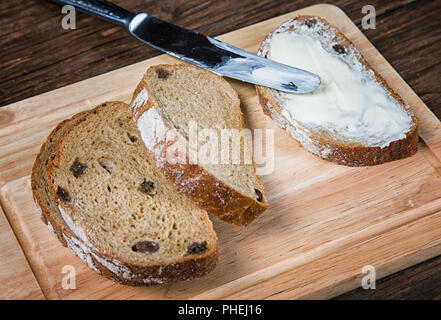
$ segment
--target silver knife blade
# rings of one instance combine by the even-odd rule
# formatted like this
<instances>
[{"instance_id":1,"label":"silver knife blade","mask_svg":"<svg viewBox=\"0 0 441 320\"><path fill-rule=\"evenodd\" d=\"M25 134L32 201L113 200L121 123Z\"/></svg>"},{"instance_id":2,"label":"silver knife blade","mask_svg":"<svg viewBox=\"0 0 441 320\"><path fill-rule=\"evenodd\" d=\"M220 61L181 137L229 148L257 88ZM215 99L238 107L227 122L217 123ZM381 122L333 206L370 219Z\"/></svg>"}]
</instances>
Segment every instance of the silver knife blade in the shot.
<instances>
[{"instance_id":1,"label":"silver knife blade","mask_svg":"<svg viewBox=\"0 0 441 320\"><path fill-rule=\"evenodd\" d=\"M310 72L276 62L250 53L246 51L202 34L171 24L145 13L139 13L133 17L128 25L129 31L139 40L166 53L220 75L259 85L265 86L281 91L297 93L306 93L314 91L320 84L320 77Z\"/></svg>"}]
</instances>

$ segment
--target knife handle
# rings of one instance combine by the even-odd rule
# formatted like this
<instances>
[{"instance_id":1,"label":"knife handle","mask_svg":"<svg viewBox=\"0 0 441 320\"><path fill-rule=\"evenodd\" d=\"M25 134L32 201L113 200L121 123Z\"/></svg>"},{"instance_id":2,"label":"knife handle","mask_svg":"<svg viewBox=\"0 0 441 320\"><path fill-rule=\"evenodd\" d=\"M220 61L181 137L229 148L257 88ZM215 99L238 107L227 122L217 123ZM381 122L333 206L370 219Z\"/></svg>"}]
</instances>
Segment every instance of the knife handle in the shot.
<instances>
[{"instance_id":1,"label":"knife handle","mask_svg":"<svg viewBox=\"0 0 441 320\"><path fill-rule=\"evenodd\" d=\"M71 5L78 9L89 13L94 14L105 19L127 26L135 14L120 7L108 1L102 0L51 0L54 2L65 5Z\"/></svg>"}]
</instances>

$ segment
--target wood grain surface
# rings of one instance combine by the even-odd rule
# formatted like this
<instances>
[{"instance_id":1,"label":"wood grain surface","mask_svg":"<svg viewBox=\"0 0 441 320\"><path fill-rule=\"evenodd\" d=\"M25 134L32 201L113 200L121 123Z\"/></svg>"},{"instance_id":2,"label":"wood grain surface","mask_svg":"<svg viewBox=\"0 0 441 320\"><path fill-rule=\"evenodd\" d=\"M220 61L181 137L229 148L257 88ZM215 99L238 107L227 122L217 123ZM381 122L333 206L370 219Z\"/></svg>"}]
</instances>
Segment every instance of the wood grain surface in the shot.
<instances>
[{"instance_id":1,"label":"wood grain surface","mask_svg":"<svg viewBox=\"0 0 441 320\"><path fill-rule=\"evenodd\" d=\"M141 44L122 31L118 26L78 13L76 30L63 30L60 26L61 16L59 7L46 1L33 1L17 0L0 2L0 46L2 50L0 57L0 105L4 105L140 61L158 54L158 52ZM377 29L363 31L373 43L437 116L441 116L439 80L441 51L440 16L441 12L440 1L369 1L377 10ZM142 10L179 25L197 30L213 36L261 21L318 2L314 1L159 1L128 1L114 1L133 11ZM369 291L360 289L347 293L339 298L440 298L441 256L379 281L376 290ZM334 3L344 10L355 23L360 27L362 3L356 1L335 1ZM11 113L0 112L0 125L10 122Z\"/></svg>"},{"instance_id":2,"label":"wood grain surface","mask_svg":"<svg viewBox=\"0 0 441 320\"><path fill-rule=\"evenodd\" d=\"M9 224L0 206L0 299L43 299L44 297L39 285L35 277Z\"/></svg>"}]
</instances>

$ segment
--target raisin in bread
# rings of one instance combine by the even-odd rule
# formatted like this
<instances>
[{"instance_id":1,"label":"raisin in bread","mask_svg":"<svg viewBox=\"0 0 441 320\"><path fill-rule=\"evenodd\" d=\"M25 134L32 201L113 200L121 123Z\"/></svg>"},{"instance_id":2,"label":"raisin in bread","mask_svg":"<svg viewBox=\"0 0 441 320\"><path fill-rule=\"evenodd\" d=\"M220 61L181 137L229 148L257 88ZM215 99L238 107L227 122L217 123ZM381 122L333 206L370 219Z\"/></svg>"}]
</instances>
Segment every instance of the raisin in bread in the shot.
<instances>
[{"instance_id":1,"label":"raisin in bread","mask_svg":"<svg viewBox=\"0 0 441 320\"><path fill-rule=\"evenodd\" d=\"M239 225L247 225L268 207L262 183L256 172L247 140L244 136L244 124L238 96L229 83L221 77L210 72L190 65L176 64L178 65L157 65L149 68L134 93L131 105L133 114L144 142L156 159L158 168L185 194L199 206L224 221ZM213 140L192 140L192 135L198 137L194 134L195 128L198 133L207 132ZM233 150L234 141L229 138L228 133L240 139ZM206 153L208 144L211 151ZM216 145L210 142L216 141Z\"/></svg>"},{"instance_id":2,"label":"raisin in bread","mask_svg":"<svg viewBox=\"0 0 441 320\"><path fill-rule=\"evenodd\" d=\"M213 270L217 261L217 238L207 214L182 195L155 167L154 161L142 142L127 105L119 102L111 102L79 115L58 126L50 136L37 157L32 176L32 187L37 204L46 220L57 236L96 271L123 284L137 285L163 283L198 278ZM47 174L46 182L43 173L45 166Z\"/></svg>"},{"instance_id":3,"label":"raisin in bread","mask_svg":"<svg viewBox=\"0 0 441 320\"><path fill-rule=\"evenodd\" d=\"M264 39L257 54L261 56L298 67L318 74L322 80L321 86L314 92L307 94L289 94L260 86L256 86L258 97L264 112L308 150L322 158L340 164L351 166L359 166L374 165L411 156L416 153L418 146L418 120L399 95L394 92L377 72L371 68L358 50L340 31L321 18L309 16L298 16L284 23Z\"/></svg>"}]
</instances>

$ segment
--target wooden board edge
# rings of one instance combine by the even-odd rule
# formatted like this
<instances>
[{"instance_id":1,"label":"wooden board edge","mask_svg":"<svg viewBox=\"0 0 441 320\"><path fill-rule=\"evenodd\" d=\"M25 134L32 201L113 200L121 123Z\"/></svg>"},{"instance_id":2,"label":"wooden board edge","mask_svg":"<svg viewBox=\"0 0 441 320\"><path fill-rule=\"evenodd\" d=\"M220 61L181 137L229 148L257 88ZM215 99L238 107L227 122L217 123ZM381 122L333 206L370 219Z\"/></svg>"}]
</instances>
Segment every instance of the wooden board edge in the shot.
<instances>
[{"instance_id":1,"label":"wooden board edge","mask_svg":"<svg viewBox=\"0 0 441 320\"><path fill-rule=\"evenodd\" d=\"M423 157L424 157L428 164L430 164L437 173L441 176L441 160L425 142L424 140L420 139L419 144L419 151Z\"/></svg>"},{"instance_id":2,"label":"wooden board edge","mask_svg":"<svg viewBox=\"0 0 441 320\"><path fill-rule=\"evenodd\" d=\"M441 254L441 236L432 245L417 252L413 252L407 255L402 256L392 261L390 261L376 268L377 275L376 279L377 281L390 275L413 266L417 264L435 257ZM358 274L353 278L349 278L331 286L326 287L317 291L312 294L305 295L300 297L302 299L331 299L345 293L358 288L361 286L362 277L366 274Z\"/></svg>"},{"instance_id":3,"label":"wooden board edge","mask_svg":"<svg viewBox=\"0 0 441 320\"><path fill-rule=\"evenodd\" d=\"M239 292L252 287L260 286L262 282L268 281L284 273L322 258L344 250L353 246L369 240L377 236L413 222L426 216L435 214L441 210L441 198L440 198L421 206L393 216L388 219L366 228L348 236L331 241L321 245L312 250L301 255L292 257L281 261L268 267L258 270L245 276L227 283L223 285L192 297L192 299L225 299Z\"/></svg>"},{"instance_id":4,"label":"wooden board edge","mask_svg":"<svg viewBox=\"0 0 441 320\"><path fill-rule=\"evenodd\" d=\"M24 252L15 234L1 205L0 206L0 222L3 226L3 228L9 228L8 236L9 244L13 244L16 256L21 256L20 261L22 269L26 269L25 273L28 291L24 292L12 292L12 294L10 289L16 289L14 288L3 288L0 292L0 299L11 300L19 300L23 299L32 300L40 300L45 299L43 292ZM4 275L2 269L0 272L2 273L1 278L8 283L9 279L4 279L3 277L13 275ZM1 243L2 251L4 250L5 243ZM0 286L3 286L5 283L1 281ZM18 261L14 261L15 263Z\"/></svg>"},{"instance_id":5,"label":"wooden board edge","mask_svg":"<svg viewBox=\"0 0 441 320\"><path fill-rule=\"evenodd\" d=\"M362 286L362 278L368 273L362 269L367 266L370 273L375 270L375 282L391 274L438 255L441 253L441 210L430 215L422 217L417 220L399 227L333 254L316 260L311 263L291 269L277 279L269 279L255 287L251 287L226 297L226 299L255 299L255 292L266 292L257 298L262 299L328 299ZM300 278L296 276L307 273L311 275L306 279ZM421 232L422 229L436 232L436 237L430 232ZM389 238L402 240L390 243ZM376 285L375 290L381 290L381 285ZM419 237L419 241L414 242L415 236Z\"/></svg>"},{"instance_id":6,"label":"wooden board edge","mask_svg":"<svg viewBox=\"0 0 441 320\"><path fill-rule=\"evenodd\" d=\"M10 195L8 184L4 184L0 189L0 204L14 234L32 271L35 278L45 298L50 299L57 298L53 293L48 290L51 286L48 280L49 278L48 270L40 262L44 260L39 253L39 246L32 238L32 233L28 228L22 219L21 215L17 213L17 209L15 204ZM32 251L32 255L28 254Z\"/></svg>"}]
</instances>

